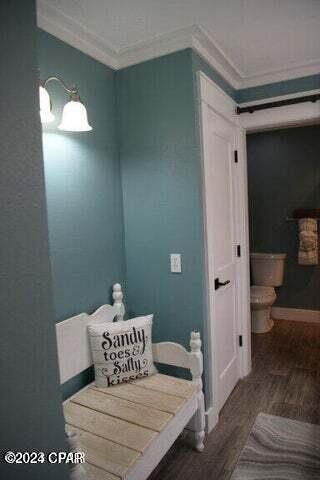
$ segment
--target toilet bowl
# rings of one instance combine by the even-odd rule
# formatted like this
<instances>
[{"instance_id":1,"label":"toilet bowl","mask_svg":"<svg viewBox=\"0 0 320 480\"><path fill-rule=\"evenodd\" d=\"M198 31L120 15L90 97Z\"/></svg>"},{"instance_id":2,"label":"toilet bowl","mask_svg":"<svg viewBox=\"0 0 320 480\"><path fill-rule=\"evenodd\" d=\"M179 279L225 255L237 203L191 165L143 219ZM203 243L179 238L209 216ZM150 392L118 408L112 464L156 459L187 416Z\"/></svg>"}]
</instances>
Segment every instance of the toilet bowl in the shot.
<instances>
[{"instance_id":1,"label":"toilet bowl","mask_svg":"<svg viewBox=\"0 0 320 480\"><path fill-rule=\"evenodd\" d=\"M283 283L284 269L286 254L258 253L250 253L251 277L253 284L250 291L251 313L251 322L252 332L257 333L265 333L271 330L274 324L271 318L271 308L276 299L275 287L281 286Z\"/></svg>"},{"instance_id":2,"label":"toilet bowl","mask_svg":"<svg viewBox=\"0 0 320 480\"><path fill-rule=\"evenodd\" d=\"M275 291L273 287L259 286L251 286L250 293L251 309L252 313L251 317L252 321L252 332L257 333L265 333L269 331L273 327L274 323L271 317L271 308L273 304L276 299L276 295Z\"/></svg>"}]
</instances>

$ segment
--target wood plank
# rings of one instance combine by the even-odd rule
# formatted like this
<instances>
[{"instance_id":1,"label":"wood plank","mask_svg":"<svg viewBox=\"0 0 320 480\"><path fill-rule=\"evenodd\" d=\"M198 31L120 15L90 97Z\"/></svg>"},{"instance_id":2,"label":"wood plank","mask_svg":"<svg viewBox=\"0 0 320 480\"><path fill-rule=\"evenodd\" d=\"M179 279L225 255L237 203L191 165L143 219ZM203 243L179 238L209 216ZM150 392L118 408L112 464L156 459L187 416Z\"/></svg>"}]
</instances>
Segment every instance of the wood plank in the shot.
<instances>
[{"instance_id":1,"label":"wood plank","mask_svg":"<svg viewBox=\"0 0 320 480\"><path fill-rule=\"evenodd\" d=\"M306 422L308 423L319 424L319 409L313 407L315 406L311 404L298 405L294 405L283 402L281 403L274 403L270 409L269 413L278 416L286 417L294 420Z\"/></svg>"},{"instance_id":2,"label":"wood plank","mask_svg":"<svg viewBox=\"0 0 320 480\"><path fill-rule=\"evenodd\" d=\"M153 390L188 399L192 396L196 389L196 385L190 381L157 373L159 374L152 375L146 378L137 380L133 382L135 385Z\"/></svg>"},{"instance_id":3,"label":"wood plank","mask_svg":"<svg viewBox=\"0 0 320 480\"><path fill-rule=\"evenodd\" d=\"M284 400L285 403L303 406L301 405L308 404L310 405L319 403L320 396L320 392L318 382L318 374L317 372L302 368L293 368L287 386L286 397Z\"/></svg>"},{"instance_id":4,"label":"wood plank","mask_svg":"<svg viewBox=\"0 0 320 480\"><path fill-rule=\"evenodd\" d=\"M133 384L120 384L122 385L113 386L107 389L100 388L92 386L88 387L97 390L108 395L110 395L130 401L134 403L138 403L143 405L152 407L161 411L173 414L176 414L185 402L183 398L139 387Z\"/></svg>"},{"instance_id":5,"label":"wood plank","mask_svg":"<svg viewBox=\"0 0 320 480\"><path fill-rule=\"evenodd\" d=\"M95 466L88 463L86 463L84 467L87 475L87 480L118 480L122 478L113 474Z\"/></svg>"},{"instance_id":6,"label":"wood plank","mask_svg":"<svg viewBox=\"0 0 320 480\"><path fill-rule=\"evenodd\" d=\"M82 406L74 403L71 401L64 405L64 413L66 422L77 427L92 433L140 452L144 451L152 441L156 437L157 433L151 430L127 422Z\"/></svg>"},{"instance_id":7,"label":"wood plank","mask_svg":"<svg viewBox=\"0 0 320 480\"><path fill-rule=\"evenodd\" d=\"M71 425L67 424L68 431L76 432L78 435L79 446L80 450L85 452L86 463L87 462L94 465L118 477L122 478L128 470L137 460L140 456L140 453L85 431L77 428Z\"/></svg>"},{"instance_id":8,"label":"wood plank","mask_svg":"<svg viewBox=\"0 0 320 480\"><path fill-rule=\"evenodd\" d=\"M72 398L72 402L82 405L95 410L147 428L159 432L161 431L172 417L173 415L156 409L115 397L110 395L106 395L99 391L87 388L74 397Z\"/></svg>"}]
</instances>

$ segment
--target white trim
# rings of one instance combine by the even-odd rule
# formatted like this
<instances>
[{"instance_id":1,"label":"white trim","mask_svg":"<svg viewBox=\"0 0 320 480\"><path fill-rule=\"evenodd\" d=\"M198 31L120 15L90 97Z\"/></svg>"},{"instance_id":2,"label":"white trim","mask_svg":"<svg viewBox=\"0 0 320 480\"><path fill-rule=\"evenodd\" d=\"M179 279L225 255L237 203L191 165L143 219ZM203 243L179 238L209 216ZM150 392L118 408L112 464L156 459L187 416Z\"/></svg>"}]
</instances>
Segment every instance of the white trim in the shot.
<instances>
[{"instance_id":1,"label":"white trim","mask_svg":"<svg viewBox=\"0 0 320 480\"><path fill-rule=\"evenodd\" d=\"M237 291L238 298L237 302L239 314L238 319L238 332L242 334L244 339L243 347L238 350L239 368L239 374L242 378L251 372L251 330L250 307L249 266L249 243L248 210L246 168L245 132L244 128L238 128L237 138L236 142L239 154L238 160L237 193L237 203L238 207L237 218L239 222L238 241L242 248L242 254L237 263L237 277L239 281ZM203 125L202 116L207 105L237 127L240 119L235 113L235 101L202 72L198 72L197 84L198 88L198 99L200 138L202 138ZM206 419L207 429L209 433L218 421L219 416L214 400L214 391L216 390L214 368L215 362L212 341L210 340L208 348L208 360L206 367L208 371L206 377L209 381L207 396L208 400ZM209 271L209 251L207 243L206 224L206 201L204 168L202 168L202 188L204 215L203 227L204 231L204 243L206 280L207 290L206 299L208 316L207 321L207 338L212 339L211 323L210 319L212 310L211 297L208 292L213 290L212 280ZM201 139L201 149L202 163L204 163L203 143Z\"/></svg>"},{"instance_id":2,"label":"white trim","mask_svg":"<svg viewBox=\"0 0 320 480\"><path fill-rule=\"evenodd\" d=\"M294 79L300 78L313 75L320 73L320 59L316 60L302 64L289 66L283 69L274 69L245 77L242 78L241 84L241 88L247 88L273 83Z\"/></svg>"},{"instance_id":3,"label":"white trim","mask_svg":"<svg viewBox=\"0 0 320 480\"><path fill-rule=\"evenodd\" d=\"M118 68L120 69L169 54L181 50L192 47L192 35L193 27L191 26L172 31L164 35L159 35L148 41L142 41L117 51L118 59Z\"/></svg>"},{"instance_id":4,"label":"white trim","mask_svg":"<svg viewBox=\"0 0 320 480\"><path fill-rule=\"evenodd\" d=\"M204 102L208 105L217 113L223 116L226 120L231 121L238 126L239 121L239 117L236 113L236 108L237 104L226 92L215 83L205 74L201 71L197 72L198 78L198 96L200 101Z\"/></svg>"},{"instance_id":5,"label":"white trim","mask_svg":"<svg viewBox=\"0 0 320 480\"><path fill-rule=\"evenodd\" d=\"M291 127L300 126L304 124L312 124L320 122L320 102L310 103L312 102L305 102L300 104L277 107L265 110L257 111L251 114L247 113L241 114L239 117L239 123L246 131L248 133L272 129L286 128ZM278 97L278 99L282 99L284 97Z\"/></svg>"},{"instance_id":6,"label":"white trim","mask_svg":"<svg viewBox=\"0 0 320 480\"><path fill-rule=\"evenodd\" d=\"M238 151L238 185L239 191L238 195L239 229L239 243L241 247L241 255L238 266L239 270L240 288L239 294L239 308L240 314L238 323L239 325L239 335L242 335L243 342L243 346L240 350L239 358L240 362L240 377L242 378L246 376L250 373L252 368L251 347L251 319L250 296L250 263L249 238L248 185L247 162L246 137L246 130L239 126L238 131L237 145Z\"/></svg>"},{"instance_id":7,"label":"white trim","mask_svg":"<svg viewBox=\"0 0 320 480\"><path fill-rule=\"evenodd\" d=\"M226 56L202 27L198 25L192 25L187 27L181 28L156 37L148 41L143 41L117 51L118 65L118 69L122 68L156 58L188 48L192 48L195 51L216 70L220 73L220 74L229 84L235 88L241 88L241 78L240 74L231 62L226 57Z\"/></svg>"},{"instance_id":8,"label":"white trim","mask_svg":"<svg viewBox=\"0 0 320 480\"><path fill-rule=\"evenodd\" d=\"M226 62L225 68L231 71L229 72L240 80L244 77L243 73L240 70L226 53L219 45L216 39L214 39L213 35L206 30L206 28L199 24L194 26L195 30L194 33L194 37L199 38L199 39L203 45L207 44L209 50L211 50L211 54L215 52L215 60L217 61L220 55L222 66ZM213 51L216 50L216 52Z\"/></svg>"},{"instance_id":9,"label":"white trim","mask_svg":"<svg viewBox=\"0 0 320 480\"><path fill-rule=\"evenodd\" d=\"M206 432L209 434L215 427L218 423L219 419L219 417L213 407L210 407L205 413L206 428Z\"/></svg>"},{"instance_id":10,"label":"white trim","mask_svg":"<svg viewBox=\"0 0 320 480\"><path fill-rule=\"evenodd\" d=\"M117 52L112 47L99 37L72 18L66 15L51 5L45 0L37 0L37 23L39 27L77 49L106 65L114 69L118 69L118 63Z\"/></svg>"},{"instance_id":11,"label":"white trim","mask_svg":"<svg viewBox=\"0 0 320 480\"><path fill-rule=\"evenodd\" d=\"M241 73L218 45L203 27L199 25L195 25L192 32L191 47L212 67L235 89L239 89L242 88L242 83L243 79Z\"/></svg>"},{"instance_id":12,"label":"white trim","mask_svg":"<svg viewBox=\"0 0 320 480\"><path fill-rule=\"evenodd\" d=\"M205 291L204 300L206 304L207 319L205 324L207 342L206 363L205 367L207 368L206 378L208 381L206 395L206 426L208 434L212 430L217 423L219 418L217 409L214 403L214 390L216 390L214 370L215 361L214 360L214 347L212 339L211 323L210 319L212 310L210 290L212 281L209 270L209 254L206 218L206 199L205 190L204 159L205 155L204 150L204 145L202 140L204 127L202 119L203 112L202 103L206 97L205 93L206 77L202 72L199 71L197 81L197 92L199 128L199 133L201 153L202 168L201 168L203 219L204 254L205 270ZM217 86L217 92L222 93Z\"/></svg>"},{"instance_id":13,"label":"white trim","mask_svg":"<svg viewBox=\"0 0 320 480\"><path fill-rule=\"evenodd\" d=\"M241 114L239 117L239 124L249 133L258 131L299 126L306 124L314 124L320 122L320 106L319 102L304 102L304 103L273 108L254 112L253 114L247 113ZM253 105L268 104L276 101L280 101L307 96L308 95L320 94L320 89L315 89L305 92L297 92L293 94L289 94L245 102L237 104L241 107L247 107Z\"/></svg>"},{"instance_id":14,"label":"white trim","mask_svg":"<svg viewBox=\"0 0 320 480\"><path fill-rule=\"evenodd\" d=\"M205 100L209 101L208 95L210 92L206 91L206 75L199 71L197 81L197 89L198 93L197 97L198 103L199 133L201 153L202 169L201 167L203 218L204 257L205 267L205 297L207 317L205 326L207 342L206 364L207 372L206 377L208 380L206 395L206 426L208 434L212 430L217 423L219 418L217 408L214 402L214 391L216 391L216 376L214 373L215 357L214 359L215 349L213 339L211 322L212 314L212 308L210 291L213 289L212 280L209 269L209 253L207 229L206 214L205 174L204 173L204 160L205 156L203 139L204 131L204 126L202 118L204 111L202 104ZM219 97L222 93L217 86L217 94Z\"/></svg>"},{"instance_id":15,"label":"white trim","mask_svg":"<svg viewBox=\"0 0 320 480\"><path fill-rule=\"evenodd\" d=\"M258 105L266 103L270 103L272 102L286 100L296 98L303 97L307 95L315 95L320 93L320 89L313 89L315 90L302 91L290 94L282 95L273 97L269 97L250 101L246 102L238 103L239 108L240 107L245 107L253 105Z\"/></svg>"},{"instance_id":16,"label":"white trim","mask_svg":"<svg viewBox=\"0 0 320 480\"><path fill-rule=\"evenodd\" d=\"M273 307L271 314L274 319L288 320L300 322L315 323L320 323L320 310L312 310L292 308L277 307Z\"/></svg>"},{"instance_id":17,"label":"white trim","mask_svg":"<svg viewBox=\"0 0 320 480\"><path fill-rule=\"evenodd\" d=\"M211 34L210 35L202 25L193 25L175 30L129 46L121 49L117 49L80 23L51 5L48 0L37 0L37 12L38 26L44 30L116 70L122 68L139 63L187 48L192 48L212 66L233 88L238 89L297 78L320 73L320 59L300 65L292 65L282 70L277 70L262 72L256 75L246 76L234 63L221 48Z\"/></svg>"}]
</instances>

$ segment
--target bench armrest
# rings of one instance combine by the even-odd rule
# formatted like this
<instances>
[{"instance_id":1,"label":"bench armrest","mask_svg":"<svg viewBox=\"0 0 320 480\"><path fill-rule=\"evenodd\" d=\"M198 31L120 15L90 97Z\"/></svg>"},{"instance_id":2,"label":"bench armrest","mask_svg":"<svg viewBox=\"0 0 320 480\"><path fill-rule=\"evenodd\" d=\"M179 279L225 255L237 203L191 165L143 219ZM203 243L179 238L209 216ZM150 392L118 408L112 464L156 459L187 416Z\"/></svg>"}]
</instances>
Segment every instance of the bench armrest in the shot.
<instances>
[{"instance_id":1,"label":"bench armrest","mask_svg":"<svg viewBox=\"0 0 320 480\"><path fill-rule=\"evenodd\" d=\"M190 370L193 382L197 383L198 390L202 390L203 357L201 349L201 343L200 332L191 332L190 345L190 352L188 351L181 345L173 342L165 342L157 343L152 345L153 353L153 360L158 363L185 368Z\"/></svg>"}]
</instances>

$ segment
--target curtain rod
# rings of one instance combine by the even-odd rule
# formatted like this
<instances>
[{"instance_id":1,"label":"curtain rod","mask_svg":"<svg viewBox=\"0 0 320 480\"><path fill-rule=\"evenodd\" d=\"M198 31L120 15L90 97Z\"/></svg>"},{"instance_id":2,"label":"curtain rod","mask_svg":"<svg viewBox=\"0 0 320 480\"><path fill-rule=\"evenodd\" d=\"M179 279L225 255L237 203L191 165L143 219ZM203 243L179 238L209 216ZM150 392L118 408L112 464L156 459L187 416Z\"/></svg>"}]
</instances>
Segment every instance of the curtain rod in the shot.
<instances>
[{"instance_id":1,"label":"curtain rod","mask_svg":"<svg viewBox=\"0 0 320 480\"><path fill-rule=\"evenodd\" d=\"M252 113L256 111L278 107L296 104L307 102L311 102L314 103L320 99L320 93L310 95L293 98L282 100L253 105L242 107L237 106L236 111L238 115L245 113Z\"/></svg>"}]
</instances>

